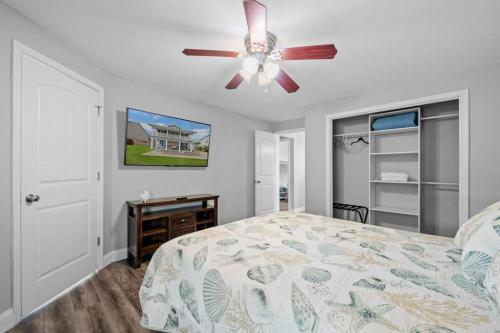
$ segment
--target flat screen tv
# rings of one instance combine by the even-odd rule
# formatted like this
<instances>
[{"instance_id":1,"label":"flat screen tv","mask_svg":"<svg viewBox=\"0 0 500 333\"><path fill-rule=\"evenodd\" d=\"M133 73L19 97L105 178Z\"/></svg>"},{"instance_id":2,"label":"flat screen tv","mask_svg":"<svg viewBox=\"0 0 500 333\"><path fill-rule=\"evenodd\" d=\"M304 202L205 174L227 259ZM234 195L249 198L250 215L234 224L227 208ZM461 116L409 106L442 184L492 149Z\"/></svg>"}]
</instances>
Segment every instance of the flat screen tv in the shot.
<instances>
[{"instance_id":1,"label":"flat screen tv","mask_svg":"<svg viewBox=\"0 0 500 333\"><path fill-rule=\"evenodd\" d=\"M132 108L127 108L126 117L127 121L124 160L124 165L147 166L192 167L208 167L211 125L207 124L139 110Z\"/></svg>"}]
</instances>

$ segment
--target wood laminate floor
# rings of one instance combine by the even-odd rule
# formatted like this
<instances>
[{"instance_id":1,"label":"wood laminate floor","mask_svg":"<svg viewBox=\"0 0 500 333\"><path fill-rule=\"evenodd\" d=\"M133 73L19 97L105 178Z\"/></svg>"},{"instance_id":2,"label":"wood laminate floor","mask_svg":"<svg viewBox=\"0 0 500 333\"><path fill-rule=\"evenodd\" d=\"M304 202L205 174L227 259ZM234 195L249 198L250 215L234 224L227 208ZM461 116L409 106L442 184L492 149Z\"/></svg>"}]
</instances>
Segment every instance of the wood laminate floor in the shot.
<instances>
[{"instance_id":1,"label":"wood laminate floor","mask_svg":"<svg viewBox=\"0 0 500 333\"><path fill-rule=\"evenodd\" d=\"M126 261L112 263L79 286L70 291L23 320L8 332L13 333L27 332L32 333L58 333L74 333L101 332L111 333L116 332L152 332L139 326L141 311L138 296L138 292L148 263L143 264L138 270L127 265Z\"/></svg>"}]
</instances>

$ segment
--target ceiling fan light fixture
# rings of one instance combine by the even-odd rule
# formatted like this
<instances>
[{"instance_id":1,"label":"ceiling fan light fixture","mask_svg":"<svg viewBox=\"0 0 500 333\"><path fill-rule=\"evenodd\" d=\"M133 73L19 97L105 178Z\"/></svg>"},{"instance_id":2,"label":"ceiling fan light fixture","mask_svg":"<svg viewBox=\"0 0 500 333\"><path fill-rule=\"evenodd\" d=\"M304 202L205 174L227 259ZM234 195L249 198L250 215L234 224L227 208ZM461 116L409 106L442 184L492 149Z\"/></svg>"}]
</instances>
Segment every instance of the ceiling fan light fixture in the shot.
<instances>
[{"instance_id":1,"label":"ceiling fan light fixture","mask_svg":"<svg viewBox=\"0 0 500 333\"><path fill-rule=\"evenodd\" d=\"M247 74L251 75L256 74L259 68L259 63L257 59L255 57L249 56L243 62L243 69Z\"/></svg>"},{"instance_id":2,"label":"ceiling fan light fixture","mask_svg":"<svg viewBox=\"0 0 500 333\"><path fill-rule=\"evenodd\" d=\"M261 86L265 86L269 85L272 81L272 79L268 77L267 73L264 71L260 71L258 74L258 85Z\"/></svg>"},{"instance_id":3,"label":"ceiling fan light fixture","mask_svg":"<svg viewBox=\"0 0 500 333\"><path fill-rule=\"evenodd\" d=\"M248 73L243 69L239 71L239 73L243 78L245 81L245 82L249 83L253 75L254 74L250 74Z\"/></svg>"},{"instance_id":4,"label":"ceiling fan light fixture","mask_svg":"<svg viewBox=\"0 0 500 333\"><path fill-rule=\"evenodd\" d=\"M269 62L269 61L265 63L264 62L263 69L269 79L273 79L279 74L280 68L279 64L273 62Z\"/></svg>"},{"instance_id":5,"label":"ceiling fan light fixture","mask_svg":"<svg viewBox=\"0 0 500 333\"><path fill-rule=\"evenodd\" d=\"M267 87L275 80L287 93L295 93L300 87L280 66L281 61L334 59L337 53L337 51L334 44L327 44L303 46L287 48L275 49L277 39L276 36L267 30L267 7L257 0L243 0L243 4L248 31L244 39L245 52L218 50L194 49L184 49L183 52L186 56L199 56L218 57L237 58L242 60L242 67L224 88L234 90L244 81L249 82L256 73L259 86L264 86L264 91L267 91Z\"/></svg>"}]
</instances>

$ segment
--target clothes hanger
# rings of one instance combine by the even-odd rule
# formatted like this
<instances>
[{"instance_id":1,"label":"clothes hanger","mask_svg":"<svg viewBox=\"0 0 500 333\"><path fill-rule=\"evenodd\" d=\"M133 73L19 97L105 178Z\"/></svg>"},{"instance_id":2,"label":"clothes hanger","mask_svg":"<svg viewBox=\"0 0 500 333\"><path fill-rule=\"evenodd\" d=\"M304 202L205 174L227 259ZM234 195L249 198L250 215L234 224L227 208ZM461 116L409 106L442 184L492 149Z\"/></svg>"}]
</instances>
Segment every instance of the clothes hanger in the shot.
<instances>
[{"instance_id":1,"label":"clothes hanger","mask_svg":"<svg viewBox=\"0 0 500 333\"><path fill-rule=\"evenodd\" d=\"M361 141L362 142L366 144L370 144L363 138L365 137L359 137L357 141L351 143L351 145L352 145Z\"/></svg>"}]
</instances>

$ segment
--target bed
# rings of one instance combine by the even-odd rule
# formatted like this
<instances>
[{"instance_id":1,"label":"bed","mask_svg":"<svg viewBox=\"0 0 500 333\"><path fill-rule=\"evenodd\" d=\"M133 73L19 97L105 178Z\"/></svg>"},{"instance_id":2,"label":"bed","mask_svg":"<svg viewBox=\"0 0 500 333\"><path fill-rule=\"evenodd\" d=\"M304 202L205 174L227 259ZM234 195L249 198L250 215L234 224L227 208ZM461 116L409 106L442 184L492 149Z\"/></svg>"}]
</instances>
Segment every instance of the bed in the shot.
<instances>
[{"instance_id":1,"label":"bed","mask_svg":"<svg viewBox=\"0 0 500 333\"><path fill-rule=\"evenodd\" d=\"M487 297L482 289L471 283L462 275L460 266L461 254L453 243L453 239L379 227L313 215L283 212L238 221L177 238L162 245L153 256L145 274L139 295L143 312L141 325L147 328L168 332L443 332L494 332L500 329L500 320L491 310Z\"/></svg>"}]
</instances>

